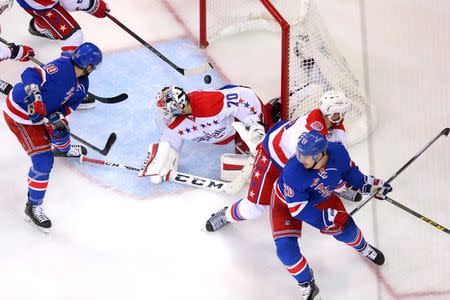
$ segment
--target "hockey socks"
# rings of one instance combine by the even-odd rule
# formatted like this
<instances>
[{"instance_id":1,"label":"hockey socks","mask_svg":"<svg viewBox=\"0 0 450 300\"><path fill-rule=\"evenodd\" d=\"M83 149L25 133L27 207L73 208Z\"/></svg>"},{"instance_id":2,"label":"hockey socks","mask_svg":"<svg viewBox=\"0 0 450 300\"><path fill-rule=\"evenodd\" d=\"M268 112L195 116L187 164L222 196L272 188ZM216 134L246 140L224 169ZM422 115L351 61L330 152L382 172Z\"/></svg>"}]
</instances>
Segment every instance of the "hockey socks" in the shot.
<instances>
[{"instance_id":1,"label":"hockey socks","mask_svg":"<svg viewBox=\"0 0 450 300\"><path fill-rule=\"evenodd\" d=\"M49 177L49 173L40 172L31 167L28 174L28 201L34 205L38 205L42 204L46 191L48 183Z\"/></svg>"},{"instance_id":2,"label":"hockey socks","mask_svg":"<svg viewBox=\"0 0 450 300\"><path fill-rule=\"evenodd\" d=\"M301 254L300 249L298 243L297 237L286 237L275 240L277 255L280 260L289 272L299 283L310 282L313 278L312 274L307 261L305 257Z\"/></svg>"}]
</instances>

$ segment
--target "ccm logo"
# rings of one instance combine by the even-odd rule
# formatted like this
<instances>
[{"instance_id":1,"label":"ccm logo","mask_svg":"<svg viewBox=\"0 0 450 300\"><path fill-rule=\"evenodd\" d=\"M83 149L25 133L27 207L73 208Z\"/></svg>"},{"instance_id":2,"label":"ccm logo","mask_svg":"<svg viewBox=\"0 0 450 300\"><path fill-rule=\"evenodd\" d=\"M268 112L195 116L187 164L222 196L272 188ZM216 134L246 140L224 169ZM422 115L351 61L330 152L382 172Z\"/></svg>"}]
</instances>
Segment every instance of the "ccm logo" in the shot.
<instances>
[{"instance_id":1,"label":"ccm logo","mask_svg":"<svg viewBox=\"0 0 450 300\"><path fill-rule=\"evenodd\" d=\"M174 179L176 181L184 183L189 183L193 185L206 187L209 188L215 188L219 190L223 188L223 183L218 183L212 180L207 180L198 178L194 178L190 176L179 174L177 174Z\"/></svg>"}]
</instances>

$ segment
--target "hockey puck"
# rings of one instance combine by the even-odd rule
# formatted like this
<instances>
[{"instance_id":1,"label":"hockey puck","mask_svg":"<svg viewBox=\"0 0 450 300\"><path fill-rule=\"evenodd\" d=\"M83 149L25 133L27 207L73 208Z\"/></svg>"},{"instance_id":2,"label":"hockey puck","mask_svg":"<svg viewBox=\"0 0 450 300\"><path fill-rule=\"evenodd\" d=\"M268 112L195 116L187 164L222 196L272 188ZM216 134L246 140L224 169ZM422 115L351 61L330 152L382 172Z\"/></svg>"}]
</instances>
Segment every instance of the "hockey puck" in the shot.
<instances>
[{"instance_id":1,"label":"hockey puck","mask_svg":"<svg viewBox=\"0 0 450 300\"><path fill-rule=\"evenodd\" d=\"M209 75L205 75L204 77L204 81L206 84L210 84L212 79L211 80L211 76Z\"/></svg>"}]
</instances>

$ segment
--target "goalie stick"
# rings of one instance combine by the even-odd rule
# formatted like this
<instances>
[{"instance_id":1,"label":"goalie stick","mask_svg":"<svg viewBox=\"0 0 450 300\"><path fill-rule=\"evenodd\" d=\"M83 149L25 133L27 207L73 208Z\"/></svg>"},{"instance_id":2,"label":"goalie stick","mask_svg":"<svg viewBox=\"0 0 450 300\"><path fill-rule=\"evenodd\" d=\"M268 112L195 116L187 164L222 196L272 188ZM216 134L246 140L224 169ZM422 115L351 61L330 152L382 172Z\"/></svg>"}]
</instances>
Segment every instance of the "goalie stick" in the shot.
<instances>
[{"instance_id":1,"label":"goalie stick","mask_svg":"<svg viewBox=\"0 0 450 300\"><path fill-rule=\"evenodd\" d=\"M392 181L399 175L411 164L424 152L437 140L442 136L448 136L449 132L450 132L450 128L445 128L434 138L427 144L404 165L385 182L389 183ZM351 211L349 215L352 216L364 206L375 196L378 191L378 190L373 193L363 202L359 205L353 210ZM396 205L392 202L388 201L388 202L393 204Z\"/></svg>"},{"instance_id":2,"label":"goalie stick","mask_svg":"<svg viewBox=\"0 0 450 300\"><path fill-rule=\"evenodd\" d=\"M208 70L214 68L209 62L203 65L198 67L187 69L182 68L178 66L170 60L160 52L140 37L134 32L109 13L106 13L107 17L117 25L133 37L138 41L144 46L156 55L174 69L182 75L187 76L199 74L206 72Z\"/></svg>"},{"instance_id":3,"label":"goalie stick","mask_svg":"<svg viewBox=\"0 0 450 300\"><path fill-rule=\"evenodd\" d=\"M102 103L111 104L113 104L121 102L127 99L128 95L125 93L123 93L119 95L111 97L101 97L93 94L89 92L89 96ZM35 63L42 66L42 62L33 57L29 57L30 60ZM0 41L6 45L10 45L13 43L10 43L4 39L0 37ZM2 94L3 93L5 91L1 90Z\"/></svg>"},{"instance_id":4,"label":"goalie stick","mask_svg":"<svg viewBox=\"0 0 450 300\"><path fill-rule=\"evenodd\" d=\"M232 182L227 182L180 172L172 171L166 176L165 181L169 181L207 190L219 192L224 192L230 194L234 194L238 192L246 182L245 178L248 176L251 165L247 163L240 175L238 175ZM113 162L81 156L79 161L82 163L88 163L133 171L139 172L141 169L116 162Z\"/></svg>"}]
</instances>

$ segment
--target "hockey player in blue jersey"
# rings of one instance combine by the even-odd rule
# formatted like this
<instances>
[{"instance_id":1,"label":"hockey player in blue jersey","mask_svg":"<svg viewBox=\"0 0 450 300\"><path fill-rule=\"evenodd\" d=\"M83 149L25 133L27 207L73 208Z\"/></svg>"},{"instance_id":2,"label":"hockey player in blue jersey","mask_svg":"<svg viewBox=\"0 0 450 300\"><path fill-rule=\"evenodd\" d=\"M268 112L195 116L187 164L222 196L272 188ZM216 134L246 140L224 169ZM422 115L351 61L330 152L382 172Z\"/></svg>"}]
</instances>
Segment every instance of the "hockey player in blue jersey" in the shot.
<instances>
[{"instance_id":1,"label":"hockey player in blue jersey","mask_svg":"<svg viewBox=\"0 0 450 300\"><path fill-rule=\"evenodd\" d=\"M72 53L63 52L61 58L41 66L27 68L21 75L22 81L16 84L7 97L3 110L3 114L7 124L31 159L32 164L28 173L28 198L25 211L28 221L47 233L51 227L51 221L44 213L42 205L54 160L54 156L71 157L77 157L86 153L86 149L79 145L71 145L69 125L66 119L78 106L88 93L89 83L88 75L99 66L102 60L102 53L98 47L91 43L83 43Z\"/></svg>"},{"instance_id":2,"label":"hockey player in blue jersey","mask_svg":"<svg viewBox=\"0 0 450 300\"><path fill-rule=\"evenodd\" d=\"M326 138L317 131L302 133L299 139L297 147L296 155L290 158L274 186L270 210L273 236L276 246L277 255L289 272L297 281L301 289L301 299L306 300L318 299L319 291L305 257L301 253L297 238L301 237L302 221L320 230L322 234L332 235L335 239L348 245L358 251L377 265L382 265L385 259L382 252L366 242L361 231L346 211L340 199L333 192L342 180L346 182L364 194L376 193L375 198L384 199L386 194L392 191L392 187L387 183L372 176L365 176L352 161L345 147L340 143L328 142Z\"/></svg>"}]
</instances>

